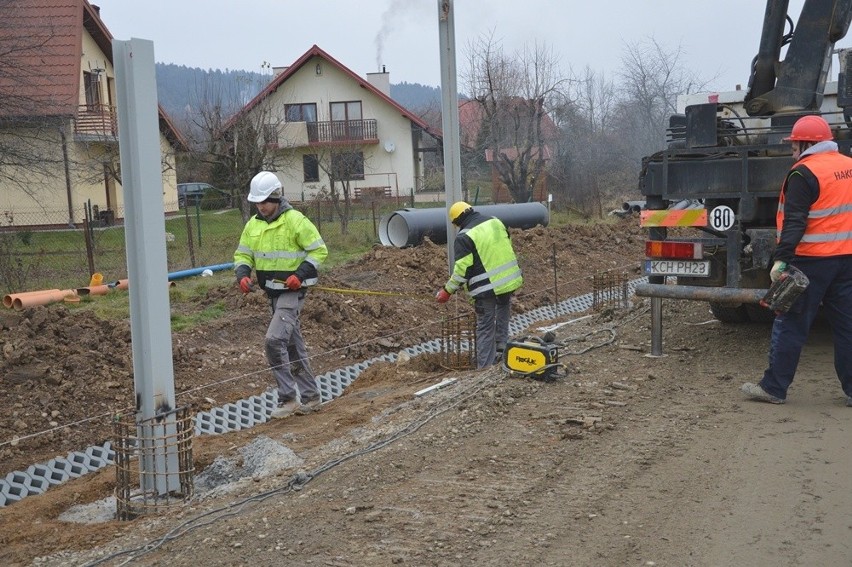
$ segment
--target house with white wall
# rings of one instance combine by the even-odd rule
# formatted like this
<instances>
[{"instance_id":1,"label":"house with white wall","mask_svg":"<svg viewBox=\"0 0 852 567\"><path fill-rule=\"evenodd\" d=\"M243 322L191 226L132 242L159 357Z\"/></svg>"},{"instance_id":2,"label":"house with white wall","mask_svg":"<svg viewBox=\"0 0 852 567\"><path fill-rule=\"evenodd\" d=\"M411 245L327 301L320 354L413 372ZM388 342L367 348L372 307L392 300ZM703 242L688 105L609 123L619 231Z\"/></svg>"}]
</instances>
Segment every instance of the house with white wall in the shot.
<instances>
[{"instance_id":1,"label":"house with white wall","mask_svg":"<svg viewBox=\"0 0 852 567\"><path fill-rule=\"evenodd\" d=\"M86 0L10 0L0 30L0 51L3 55L0 78L0 226L80 225L84 218L84 211L96 212L94 221L108 222L123 217L124 201L121 186L115 80L112 56L112 37L100 16L100 9ZM163 177L162 186L145 188L162 194L165 213L178 209L175 153L186 149L186 142L164 111L159 108L160 149Z\"/></svg>"},{"instance_id":2,"label":"house with white wall","mask_svg":"<svg viewBox=\"0 0 852 567\"><path fill-rule=\"evenodd\" d=\"M306 201L328 194L332 182L348 181L353 199L363 195L407 196L419 190L423 180L423 150L441 136L424 121L391 98L389 74L383 71L360 76L314 44L290 66L277 69L269 84L230 120L226 129L242 121L251 121L263 128L266 157L262 168L273 171L280 178L286 197L292 201Z\"/></svg>"}]
</instances>

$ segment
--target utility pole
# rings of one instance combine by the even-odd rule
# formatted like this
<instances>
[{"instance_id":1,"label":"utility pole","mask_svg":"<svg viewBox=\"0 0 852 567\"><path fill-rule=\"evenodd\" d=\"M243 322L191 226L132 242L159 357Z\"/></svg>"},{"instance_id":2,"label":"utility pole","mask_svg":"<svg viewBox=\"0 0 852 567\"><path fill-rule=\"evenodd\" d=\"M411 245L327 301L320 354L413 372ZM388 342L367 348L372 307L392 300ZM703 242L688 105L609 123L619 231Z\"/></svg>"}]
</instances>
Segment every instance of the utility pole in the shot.
<instances>
[{"instance_id":1,"label":"utility pole","mask_svg":"<svg viewBox=\"0 0 852 567\"><path fill-rule=\"evenodd\" d=\"M458 101L453 6L452 0L438 0L439 22L439 38L441 77L443 142L443 157L447 219L447 239L449 274L453 273L455 230L448 216L451 205L456 202L462 200Z\"/></svg>"}]
</instances>

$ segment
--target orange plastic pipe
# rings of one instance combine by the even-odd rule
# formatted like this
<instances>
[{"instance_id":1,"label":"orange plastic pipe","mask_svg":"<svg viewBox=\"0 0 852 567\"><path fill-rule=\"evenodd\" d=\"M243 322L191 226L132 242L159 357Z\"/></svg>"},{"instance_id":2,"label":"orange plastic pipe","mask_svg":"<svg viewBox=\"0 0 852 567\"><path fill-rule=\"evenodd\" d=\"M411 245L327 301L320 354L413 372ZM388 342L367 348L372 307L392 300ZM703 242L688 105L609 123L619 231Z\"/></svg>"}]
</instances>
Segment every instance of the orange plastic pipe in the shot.
<instances>
[{"instance_id":1,"label":"orange plastic pipe","mask_svg":"<svg viewBox=\"0 0 852 567\"><path fill-rule=\"evenodd\" d=\"M92 296L101 295L105 295L113 290L107 284L101 284L103 285L89 286L75 289L77 294L83 296L94 295Z\"/></svg>"},{"instance_id":2,"label":"orange plastic pipe","mask_svg":"<svg viewBox=\"0 0 852 567\"><path fill-rule=\"evenodd\" d=\"M59 289L50 289L48 290L41 290L26 292L21 292L10 294L5 295L3 299L3 305L8 308L12 308L15 300L20 297L42 294L47 293L52 293L60 291Z\"/></svg>"},{"instance_id":3,"label":"orange plastic pipe","mask_svg":"<svg viewBox=\"0 0 852 567\"><path fill-rule=\"evenodd\" d=\"M48 293L30 294L23 297L19 297L13 300L13 309L20 310L29 307L44 305L55 302L64 300L66 296L75 296L76 292L70 288L65 290L58 290Z\"/></svg>"},{"instance_id":4,"label":"orange plastic pipe","mask_svg":"<svg viewBox=\"0 0 852 567\"><path fill-rule=\"evenodd\" d=\"M95 296L107 294L114 289L129 290L129 279L122 279L112 283L65 290L54 289L15 293L5 295L3 301L4 306L8 308L21 309L32 306L43 305L62 300L69 296L77 297L91 295ZM176 285L174 281L167 281L168 288Z\"/></svg>"}]
</instances>

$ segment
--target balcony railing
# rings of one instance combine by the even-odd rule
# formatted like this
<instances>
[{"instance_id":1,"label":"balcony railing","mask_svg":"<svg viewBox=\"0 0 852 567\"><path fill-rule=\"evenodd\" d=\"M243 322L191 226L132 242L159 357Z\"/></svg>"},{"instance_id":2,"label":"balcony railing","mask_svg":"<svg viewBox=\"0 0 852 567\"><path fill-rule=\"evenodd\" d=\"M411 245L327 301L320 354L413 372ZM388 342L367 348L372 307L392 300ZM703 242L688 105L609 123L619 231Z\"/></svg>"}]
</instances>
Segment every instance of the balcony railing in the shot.
<instances>
[{"instance_id":1,"label":"balcony railing","mask_svg":"<svg viewBox=\"0 0 852 567\"><path fill-rule=\"evenodd\" d=\"M306 123L309 144L318 144L367 143L378 143L377 128L377 121L372 119L314 122Z\"/></svg>"},{"instance_id":2,"label":"balcony railing","mask_svg":"<svg viewBox=\"0 0 852 567\"><path fill-rule=\"evenodd\" d=\"M114 106L104 105L79 105L75 121L75 133L78 137L95 138L106 138L113 139L117 137L117 118Z\"/></svg>"}]
</instances>

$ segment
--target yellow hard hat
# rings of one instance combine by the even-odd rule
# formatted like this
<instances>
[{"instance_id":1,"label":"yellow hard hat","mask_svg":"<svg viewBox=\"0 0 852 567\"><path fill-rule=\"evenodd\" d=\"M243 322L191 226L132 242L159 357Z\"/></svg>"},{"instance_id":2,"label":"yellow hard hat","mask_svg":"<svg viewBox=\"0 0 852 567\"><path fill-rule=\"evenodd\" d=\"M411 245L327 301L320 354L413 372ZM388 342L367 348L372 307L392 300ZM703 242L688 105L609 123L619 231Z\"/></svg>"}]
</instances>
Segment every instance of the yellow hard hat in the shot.
<instances>
[{"instance_id":1,"label":"yellow hard hat","mask_svg":"<svg viewBox=\"0 0 852 567\"><path fill-rule=\"evenodd\" d=\"M450 208L449 213L449 220L454 223L466 212L472 209L471 205L463 201L455 202Z\"/></svg>"}]
</instances>

